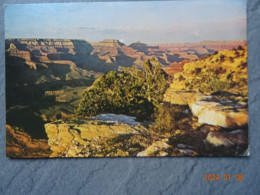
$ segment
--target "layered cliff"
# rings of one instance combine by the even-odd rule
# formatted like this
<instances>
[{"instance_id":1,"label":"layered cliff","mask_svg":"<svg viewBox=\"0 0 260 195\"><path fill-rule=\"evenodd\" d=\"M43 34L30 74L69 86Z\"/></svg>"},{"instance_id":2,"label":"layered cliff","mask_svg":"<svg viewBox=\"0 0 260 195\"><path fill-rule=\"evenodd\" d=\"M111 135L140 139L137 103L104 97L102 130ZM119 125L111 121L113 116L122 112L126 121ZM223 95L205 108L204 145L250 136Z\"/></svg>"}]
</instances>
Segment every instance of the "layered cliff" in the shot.
<instances>
[{"instance_id":1,"label":"layered cliff","mask_svg":"<svg viewBox=\"0 0 260 195\"><path fill-rule=\"evenodd\" d=\"M149 45L139 42L134 43L127 46L117 40L106 40L99 42L90 43L84 40L56 39L6 39L6 51L9 56L17 57L23 59L30 68L36 69L40 66L47 67L49 63L60 64L70 64L74 63L76 67L99 72L107 72L111 70L119 70L123 67L129 67L133 65L141 66L146 59L154 57L163 65L166 66L176 62L178 63L184 60L195 60L202 56L207 55L219 50L235 48L239 45L246 45L245 41L227 41L191 43L177 44L157 44Z\"/></svg>"},{"instance_id":2,"label":"layered cliff","mask_svg":"<svg viewBox=\"0 0 260 195\"><path fill-rule=\"evenodd\" d=\"M196 43L165 43L151 44L150 46L161 48L178 51L192 50L196 51L200 53L206 52L206 50L212 50L217 51L226 50L230 50L234 48L236 48L240 45L241 46L245 46L247 43L248 42L243 40L239 40L237 41L204 41Z\"/></svg>"}]
</instances>

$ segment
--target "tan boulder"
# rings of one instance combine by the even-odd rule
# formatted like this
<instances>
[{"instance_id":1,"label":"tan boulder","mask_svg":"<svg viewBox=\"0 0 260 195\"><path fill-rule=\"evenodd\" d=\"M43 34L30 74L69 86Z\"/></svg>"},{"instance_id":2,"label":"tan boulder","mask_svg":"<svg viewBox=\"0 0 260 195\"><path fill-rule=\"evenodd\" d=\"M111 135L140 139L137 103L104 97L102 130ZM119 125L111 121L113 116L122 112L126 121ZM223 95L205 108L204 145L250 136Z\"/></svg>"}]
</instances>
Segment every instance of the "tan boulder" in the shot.
<instances>
[{"instance_id":1,"label":"tan boulder","mask_svg":"<svg viewBox=\"0 0 260 195\"><path fill-rule=\"evenodd\" d=\"M248 113L247 108L241 106L241 109L235 109L235 105L230 106L226 106L218 102L214 101L208 101L200 100L192 103L191 102L190 108L193 114L193 115L198 117L198 122L200 123L218 126L229 128L242 126L248 124Z\"/></svg>"},{"instance_id":2,"label":"tan boulder","mask_svg":"<svg viewBox=\"0 0 260 195\"><path fill-rule=\"evenodd\" d=\"M210 95L206 96L199 92L175 91L169 88L166 93L164 99L165 102L169 102L172 104L189 105L193 115L198 117L198 123L205 124L230 128L242 126L248 124L248 111L246 102L240 101L241 97L236 97L237 99L234 103L231 99L235 97L229 97L229 95L224 96Z\"/></svg>"},{"instance_id":3,"label":"tan boulder","mask_svg":"<svg viewBox=\"0 0 260 195\"><path fill-rule=\"evenodd\" d=\"M100 138L112 138L116 137L120 135L129 134L138 134L139 132L144 130L144 127L138 126L133 126L121 123L115 122L105 122L98 120L94 120L86 120L67 122L65 123L61 121L57 121L52 123L45 124L45 130L47 134L48 138L48 143L51 149L52 153L51 157L88 157L90 154L87 149L91 141L96 140Z\"/></svg>"}]
</instances>

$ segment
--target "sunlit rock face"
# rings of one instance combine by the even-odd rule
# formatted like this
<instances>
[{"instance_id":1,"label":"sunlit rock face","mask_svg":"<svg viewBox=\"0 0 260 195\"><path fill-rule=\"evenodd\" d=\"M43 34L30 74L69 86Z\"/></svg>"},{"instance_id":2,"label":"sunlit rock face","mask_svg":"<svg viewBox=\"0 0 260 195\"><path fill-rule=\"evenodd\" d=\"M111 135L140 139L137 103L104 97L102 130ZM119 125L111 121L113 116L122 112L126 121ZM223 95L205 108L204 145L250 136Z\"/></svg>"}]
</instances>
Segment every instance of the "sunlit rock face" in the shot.
<instances>
[{"instance_id":1,"label":"sunlit rock face","mask_svg":"<svg viewBox=\"0 0 260 195\"><path fill-rule=\"evenodd\" d=\"M194 116L198 117L198 122L204 124L219 126L226 128L231 128L243 126L248 124L247 92L248 91L247 82L247 45L239 49L220 51L215 54L200 59L196 61L184 63L183 71L174 74L174 78L170 86L167 90L164 97L164 101L172 104L189 105L191 111Z\"/></svg>"},{"instance_id":2,"label":"sunlit rock face","mask_svg":"<svg viewBox=\"0 0 260 195\"><path fill-rule=\"evenodd\" d=\"M92 119L88 120L85 120L69 122L65 122L59 121L52 123L45 124L45 130L48 137L48 143L51 149L52 153L51 157L87 157L91 154L88 150L91 141L96 140L100 138L112 138L116 137L120 135L134 134L138 134L146 129L142 126L133 126L123 123L119 123L118 121L106 120L103 121L99 120Z\"/></svg>"},{"instance_id":3,"label":"sunlit rock face","mask_svg":"<svg viewBox=\"0 0 260 195\"><path fill-rule=\"evenodd\" d=\"M231 102L233 101L227 100L218 100L212 96L206 96L205 98L194 102L190 104L190 107L193 114L194 115L198 117L198 122L200 123L221 126L221 127L230 128L242 126L248 124L248 113L246 104L242 102L236 103Z\"/></svg>"},{"instance_id":4,"label":"sunlit rock face","mask_svg":"<svg viewBox=\"0 0 260 195\"><path fill-rule=\"evenodd\" d=\"M201 93L186 91L175 91L170 89L172 88L169 88L164 96L164 101L172 104L185 105L189 105L194 102L194 101L199 100L203 97L205 96Z\"/></svg>"},{"instance_id":5,"label":"sunlit rock face","mask_svg":"<svg viewBox=\"0 0 260 195\"><path fill-rule=\"evenodd\" d=\"M198 117L198 122L204 124L214 125L223 127L230 128L242 126L248 124L248 118L247 103L243 101L241 97L233 97L227 94L223 96L216 96L212 95L210 96L206 96L201 93L191 92L184 92L168 91L164 99L165 102L169 102L173 104L189 105L193 115Z\"/></svg>"},{"instance_id":6,"label":"sunlit rock face","mask_svg":"<svg viewBox=\"0 0 260 195\"><path fill-rule=\"evenodd\" d=\"M182 92L170 91L168 90L164 99L165 102L169 102L173 104L189 105L193 115L198 117L198 122L204 124L215 125L227 128L230 128L242 126L248 124L248 118L247 103L242 100L240 102L241 97L234 97L237 99L235 100L227 95L221 97L212 95L213 96L206 96L201 93L191 92Z\"/></svg>"}]
</instances>

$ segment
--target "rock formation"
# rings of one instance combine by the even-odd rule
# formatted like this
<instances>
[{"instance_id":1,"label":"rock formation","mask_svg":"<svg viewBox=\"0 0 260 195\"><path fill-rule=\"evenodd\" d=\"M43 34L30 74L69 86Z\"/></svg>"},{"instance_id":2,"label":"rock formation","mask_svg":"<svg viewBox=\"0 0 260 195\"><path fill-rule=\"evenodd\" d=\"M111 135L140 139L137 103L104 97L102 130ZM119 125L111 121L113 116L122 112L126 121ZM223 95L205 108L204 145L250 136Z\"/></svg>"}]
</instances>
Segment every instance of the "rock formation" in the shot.
<instances>
[{"instance_id":1,"label":"rock formation","mask_svg":"<svg viewBox=\"0 0 260 195\"><path fill-rule=\"evenodd\" d=\"M149 45L139 42L131 44L127 46L117 40L106 40L99 42L90 43L84 40L54 39L6 39L6 51L10 56L17 57L24 59L26 64L33 69L37 69L37 64L45 67L47 63L68 64L75 64L75 66L89 70L101 72L107 72L111 70L118 70L122 67L129 67L133 65L141 66L145 60L153 57L157 59L163 66L167 66L175 62L178 63L184 60L194 60L219 50L235 48L239 45L246 45L245 41L213 42L188 43L186 44L157 44Z\"/></svg>"},{"instance_id":2,"label":"rock formation","mask_svg":"<svg viewBox=\"0 0 260 195\"><path fill-rule=\"evenodd\" d=\"M184 70L174 75L173 82L165 95L164 101L174 104L187 105L188 104L194 116L198 117L198 121L201 123L221 126L227 128L242 126L248 124L247 97L247 66L243 66L246 62L247 51L245 46L245 49L240 51L222 51L217 54L201 60L184 64ZM209 80L213 78L215 80Z\"/></svg>"},{"instance_id":3,"label":"rock formation","mask_svg":"<svg viewBox=\"0 0 260 195\"><path fill-rule=\"evenodd\" d=\"M240 41L204 41L196 43L177 43L153 44L152 44L148 46L153 46L159 48L178 51L193 50L198 52L201 53L205 52L207 50L221 51L222 50L230 50L234 48L237 48L239 45L244 46L247 42L242 40Z\"/></svg>"},{"instance_id":4,"label":"rock formation","mask_svg":"<svg viewBox=\"0 0 260 195\"><path fill-rule=\"evenodd\" d=\"M65 123L61 121L50 123L45 124L45 130L47 134L48 138L48 143L52 152L51 157L87 157L92 154L88 151L88 147L92 141L98 140L100 138L113 138L117 137L121 135L128 135L138 134L146 129L141 126L135 126L133 127L129 125L112 121L106 121L106 122L99 120L80 120L82 121L67 122Z\"/></svg>"},{"instance_id":5,"label":"rock formation","mask_svg":"<svg viewBox=\"0 0 260 195\"><path fill-rule=\"evenodd\" d=\"M230 99L222 100L218 100L218 97L214 96L206 96L201 99L194 102L190 103L190 107L193 114L193 115L198 117L198 122L200 123L213 125L220 126L226 128L230 128L243 126L248 124L248 117L247 104L244 102L233 103Z\"/></svg>"}]
</instances>

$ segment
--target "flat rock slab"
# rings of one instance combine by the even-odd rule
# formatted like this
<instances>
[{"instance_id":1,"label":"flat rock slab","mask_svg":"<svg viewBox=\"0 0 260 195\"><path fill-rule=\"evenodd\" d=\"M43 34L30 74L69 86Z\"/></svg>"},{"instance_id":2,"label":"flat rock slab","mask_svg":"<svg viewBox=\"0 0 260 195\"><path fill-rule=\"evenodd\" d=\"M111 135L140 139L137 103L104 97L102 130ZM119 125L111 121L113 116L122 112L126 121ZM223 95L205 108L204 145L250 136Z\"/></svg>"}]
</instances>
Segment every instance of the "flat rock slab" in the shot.
<instances>
[{"instance_id":1,"label":"flat rock slab","mask_svg":"<svg viewBox=\"0 0 260 195\"><path fill-rule=\"evenodd\" d=\"M215 99L218 99L214 96L207 96L202 99L194 102L190 104L190 108L193 114L194 115L198 117L198 122L200 123L212 125L219 126L226 128L230 128L242 126L248 124L248 112L247 107L245 104L239 103L234 103L230 101L219 101Z\"/></svg>"},{"instance_id":2,"label":"flat rock slab","mask_svg":"<svg viewBox=\"0 0 260 195\"><path fill-rule=\"evenodd\" d=\"M244 101L242 97L232 95L232 94L225 93L217 95L204 95L199 92L175 91L168 90L165 95L164 100L165 102L169 102L172 104L189 105L193 115L198 117L198 122L204 124L219 126L226 128L232 128L242 126L248 124L248 113L247 102Z\"/></svg>"},{"instance_id":3,"label":"flat rock slab","mask_svg":"<svg viewBox=\"0 0 260 195\"><path fill-rule=\"evenodd\" d=\"M125 124L114 122L108 124L102 121L93 119L91 120L83 120L79 121L67 122L66 123L61 121L50 123L45 124L45 130L48 137L48 143L52 152L51 157L63 156L72 157L82 157L77 155L83 152L81 151L86 148L89 143L88 141L95 140L101 137L104 138L112 138L116 137L120 135L133 134L137 134L145 129L143 126L135 126L135 127Z\"/></svg>"}]
</instances>

